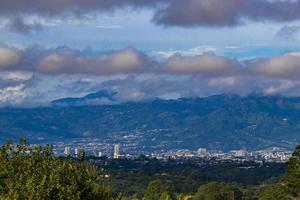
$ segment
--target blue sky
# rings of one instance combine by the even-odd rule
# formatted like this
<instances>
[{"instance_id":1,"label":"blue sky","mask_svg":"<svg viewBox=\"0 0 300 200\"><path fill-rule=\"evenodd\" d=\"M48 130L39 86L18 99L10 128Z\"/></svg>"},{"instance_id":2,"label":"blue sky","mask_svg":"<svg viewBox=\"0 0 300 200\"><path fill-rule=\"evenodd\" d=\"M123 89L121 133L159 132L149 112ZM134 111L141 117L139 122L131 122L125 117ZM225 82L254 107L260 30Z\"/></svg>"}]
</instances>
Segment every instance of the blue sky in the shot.
<instances>
[{"instance_id":1,"label":"blue sky","mask_svg":"<svg viewBox=\"0 0 300 200\"><path fill-rule=\"evenodd\" d=\"M300 2L276 4L263 0L249 0L249 5L239 0L231 0L224 3L224 10L215 8L219 0L187 0L185 4L177 0L168 0L168 6L158 8L155 2L162 3L158 0L153 0L153 5L148 2L142 3L132 0L121 0L126 6L120 6L118 2L106 3L90 1L83 5L77 1L68 1L64 6L45 1L45 5L37 5L40 9L29 9L18 0L14 0L11 5L6 5L8 11L0 10L0 65L1 69L0 74L0 106L23 106L46 105L53 99L69 96L80 96L103 89L118 91L120 102L141 100L158 97L171 98L197 96L204 96L228 92L243 95L258 93L269 95L277 94L295 96L300 95L298 75L300 75L299 56L300 23L297 15L289 15L289 10L296 13ZM267 15L262 11L255 14L254 6L264 6L271 11L279 7L283 9L279 13ZM186 16L181 14L181 8L189 4L194 5L189 12ZM80 15L71 13L76 9L80 10ZM20 4L16 13L14 3ZM131 6L139 8L133 10Z\"/></svg>"},{"instance_id":2,"label":"blue sky","mask_svg":"<svg viewBox=\"0 0 300 200\"><path fill-rule=\"evenodd\" d=\"M7 44L14 44L23 47L34 45L39 45L49 47L65 46L82 49L89 48L102 51L121 49L125 47L134 47L146 52L166 50L177 50L188 49L199 46L210 46L219 47L234 46L253 50L253 56L259 56L259 53L266 54L270 53L271 55L285 51L293 50L298 48L297 42L298 34L293 38L286 40L276 37L276 34L283 25L290 25L290 23L266 23L262 22L256 23L250 22L244 25L236 27L224 27L220 28L210 27L192 27L188 28L182 27L166 27L157 25L152 22L153 11L148 10L138 10L134 11L130 10L125 11L121 10L107 14L99 14L96 16L87 16L90 18L82 21L75 19L69 19L65 21L53 19L44 20L46 25L43 30L34 32L30 34L21 34L5 28L1 28L1 42Z\"/></svg>"}]
</instances>

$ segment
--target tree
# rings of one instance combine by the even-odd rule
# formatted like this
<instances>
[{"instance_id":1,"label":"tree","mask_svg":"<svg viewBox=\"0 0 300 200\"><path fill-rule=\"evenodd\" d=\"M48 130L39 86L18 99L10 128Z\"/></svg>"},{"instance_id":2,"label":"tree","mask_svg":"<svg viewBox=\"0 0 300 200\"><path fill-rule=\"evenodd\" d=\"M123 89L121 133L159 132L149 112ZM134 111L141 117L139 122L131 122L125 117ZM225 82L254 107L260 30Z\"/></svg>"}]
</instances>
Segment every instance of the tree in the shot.
<instances>
[{"instance_id":1,"label":"tree","mask_svg":"<svg viewBox=\"0 0 300 200\"><path fill-rule=\"evenodd\" d=\"M232 185L223 183L212 182L201 186L200 186L197 192L193 198L193 200L238 200L242 199L242 192L236 187Z\"/></svg>"},{"instance_id":2,"label":"tree","mask_svg":"<svg viewBox=\"0 0 300 200\"><path fill-rule=\"evenodd\" d=\"M80 161L84 161L85 157L85 151L83 149L79 149L78 152L78 158Z\"/></svg>"},{"instance_id":3,"label":"tree","mask_svg":"<svg viewBox=\"0 0 300 200\"><path fill-rule=\"evenodd\" d=\"M170 200L175 199L175 190L173 186L168 182L163 180L157 180L150 182L144 194L143 200Z\"/></svg>"},{"instance_id":4,"label":"tree","mask_svg":"<svg viewBox=\"0 0 300 200\"><path fill-rule=\"evenodd\" d=\"M16 148L10 140L0 148L0 199L19 200L27 199L34 200L69 200L107 200L120 199L120 196L112 193L109 187L100 183L96 168L92 165L83 161L78 163L78 160L68 159L63 160L59 158L53 157L53 148L51 145L47 145L43 148L39 145L32 148L26 144L26 140L21 139Z\"/></svg>"},{"instance_id":5,"label":"tree","mask_svg":"<svg viewBox=\"0 0 300 200\"><path fill-rule=\"evenodd\" d=\"M289 196L286 191L284 185L281 184L283 183L279 183L277 184L271 185L264 188L262 192L260 193L259 200L290 200Z\"/></svg>"},{"instance_id":6,"label":"tree","mask_svg":"<svg viewBox=\"0 0 300 200\"><path fill-rule=\"evenodd\" d=\"M267 187L262 191L260 195L259 200L287 200L300 199L300 145L298 145L292 155L292 156L287 163L287 169L286 174L282 181L280 183L272 185Z\"/></svg>"},{"instance_id":7,"label":"tree","mask_svg":"<svg viewBox=\"0 0 300 200\"><path fill-rule=\"evenodd\" d=\"M283 183L288 194L293 198L300 198L300 145L298 145L292 155L292 156L287 163L287 171L285 179Z\"/></svg>"}]
</instances>

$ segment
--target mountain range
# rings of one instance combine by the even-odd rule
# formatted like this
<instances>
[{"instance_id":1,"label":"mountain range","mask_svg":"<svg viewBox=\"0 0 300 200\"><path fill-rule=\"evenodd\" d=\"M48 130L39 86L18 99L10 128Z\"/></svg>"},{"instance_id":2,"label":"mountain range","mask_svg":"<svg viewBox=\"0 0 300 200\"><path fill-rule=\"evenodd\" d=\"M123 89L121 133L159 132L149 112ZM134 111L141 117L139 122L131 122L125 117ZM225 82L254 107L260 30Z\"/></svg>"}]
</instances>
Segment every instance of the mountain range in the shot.
<instances>
[{"instance_id":1,"label":"mountain range","mask_svg":"<svg viewBox=\"0 0 300 200\"><path fill-rule=\"evenodd\" d=\"M76 97L78 98L71 97L59 99L52 101L51 104L53 106L75 106L92 105L107 104L111 104L116 102L116 98L117 92L111 92L107 90L102 90L97 92L89 94L83 97Z\"/></svg>"},{"instance_id":2,"label":"mountain range","mask_svg":"<svg viewBox=\"0 0 300 200\"><path fill-rule=\"evenodd\" d=\"M0 133L1 141L10 138L16 139L22 135L32 141L55 141L68 139L89 137L100 138L122 134L128 134L138 132L143 135L143 144L148 145L159 145L166 149L182 148L195 149L202 147L210 149L226 151L239 149L256 150L272 147L280 147L292 150L296 144L300 143L300 98L296 97L268 96L251 95L244 97L233 95L218 95L202 98L185 98L174 100L163 100L159 99L145 102L131 102L119 104L95 104L95 99L107 99L115 102L115 93L101 91L81 98L70 98L54 101L50 107L26 108L0 108Z\"/></svg>"}]
</instances>

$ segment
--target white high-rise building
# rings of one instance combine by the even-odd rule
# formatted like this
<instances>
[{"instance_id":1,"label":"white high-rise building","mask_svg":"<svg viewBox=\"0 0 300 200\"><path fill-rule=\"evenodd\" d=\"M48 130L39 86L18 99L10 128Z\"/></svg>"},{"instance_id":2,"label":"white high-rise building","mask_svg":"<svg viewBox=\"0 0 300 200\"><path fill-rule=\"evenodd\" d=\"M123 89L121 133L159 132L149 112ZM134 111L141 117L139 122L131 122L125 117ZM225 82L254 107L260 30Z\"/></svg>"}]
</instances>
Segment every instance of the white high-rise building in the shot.
<instances>
[{"instance_id":1,"label":"white high-rise building","mask_svg":"<svg viewBox=\"0 0 300 200\"><path fill-rule=\"evenodd\" d=\"M208 152L207 153L207 149L203 148L199 148L197 154L198 152L198 156L203 157L207 156Z\"/></svg>"},{"instance_id":2,"label":"white high-rise building","mask_svg":"<svg viewBox=\"0 0 300 200\"><path fill-rule=\"evenodd\" d=\"M120 155L120 145L119 144L115 144L114 147L114 157L113 155L114 159L118 159Z\"/></svg>"},{"instance_id":3,"label":"white high-rise building","mask_svg":"<svg viewBox=\"0 0 300 200\"><path fill-rule=\"evenodd\" d=\"M74 153L77 158L78 155L78 150L79 149L75 148Z\"/></svg>"},{"instance_id":4,"label":"white high-rise building","mask_svg":"<svg viewBox=\"0 0 300 200\"><path fill-rule=\"evenodd\" d=\"M71 152L71 148L69 147L65 147L64 152L65 155L68 156L69 156Z\"/></svg>"}]
</instances>

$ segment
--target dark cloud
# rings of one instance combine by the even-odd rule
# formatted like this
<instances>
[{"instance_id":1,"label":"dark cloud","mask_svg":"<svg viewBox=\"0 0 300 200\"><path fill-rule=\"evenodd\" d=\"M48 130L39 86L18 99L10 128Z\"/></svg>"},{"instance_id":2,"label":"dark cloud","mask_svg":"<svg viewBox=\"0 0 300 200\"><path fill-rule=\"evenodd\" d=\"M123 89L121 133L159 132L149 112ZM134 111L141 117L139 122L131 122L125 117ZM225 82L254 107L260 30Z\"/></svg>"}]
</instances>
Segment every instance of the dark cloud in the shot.
<instances>
[{"instance_id":1,"label":"dark cloud","mask_svg":"<svg viewBox=\"0 0 300 200\"><path fill-rule=\"evenodd\" d=\"M260 22L264 21L283 22L288 22L300 19L300 0L210 0L122 0L62 0L38 0L34 1L30 0L5 0L0 2L0 16L10 19L9 27L19 32L27 32L31 29L38 30L41 28L41 24L37 22L29 24L23 20L24 16L35 16L47 18L65 19L67 17L76 17L80 19L87 14L103 12L111 12L116 9L120 9L128 7L133 8L152 8L154 12L153 22L166 26L181 26L185 27L198 26L221 27L228 26L234 26L242 24L247 20Z\"/></svg>"},{"instance_id":2,"label":"dark cloud","mask_svg":"<svg viewBox=\"0 0 300 200\"><path fill-rule=\"evenodd\" d=\"M276 0L183 0L174 0L165 7L158 10L154 18L154 22L167 26L182 26L186 27L191 26L213 26L217 27L232 26L240 25L246 21L244 20L259 21L257 22L266 21L283 22L296 20L300 19L300 0L282 0L284 1Z\"/></svg>"},{"instance_id":3,"label":"dark cloud","mask_svg":"<svg viewBox=\"0 0 300 200\"><path fill-rule=\"evenodd\" d=\"M46 16L50 17L71 15L75 15L79 16L83 14L88 13L102 11L112 11L113 9L127 7L137 8L141 8L149 6L153 7L158 3L163 3L163 0L101 0L42 0L4 0L0 2L0 11L1 15L11 16L20 15L25 15L36 14L42 16Z\"/></svg>"},{"instance_id":4,"label":"dark cloud","mask_svg":"<svg viewBox=\"0 0 300 200\"><path fill-rule=\"evenodd\" d=\"M300 26L294 25L289 26L285 25L286 26L281 27L279 31L276 33L276 37L283 40L294 40L295 38L298 34L300 30Z\"/></svg>"},{"instance_id":5,"label":"dark cloud","mask_svg":"<svg viewBox=\"0 0 300 200\"><path fill-rule=\"evenodd\" d=\"M0 17L1 17L7 20L6 27L10 30L15 31L19 33L31 33L35 31L42 30L43 24L37 20L34 22L29 22L24 19L29 16L41 17L47 19L63 19L70 18L85 19L84 15L88 14L92 14L102 12L110 13L117 9L125 8L129 7L135 9L149 7L155 7L159 4L165 3L163 0L83 0L16 0L4 0L0 2Z\"/></svg>"},{"instance_id":6,"label":"dark cloud","mask_svg":"<svg viewBox=\"0 0 300 200\"><path fill-rule=\"evenodd\" d=\"M5 27L9 29L11 31L18 33L27 34L31 34L31 33L39 31L43 29L43 25L40 23L36 21L37 22L30 23L30 24L25 22L21 17L17 16L12 18L5 24Z\"/></svg>"}]
</instances>

